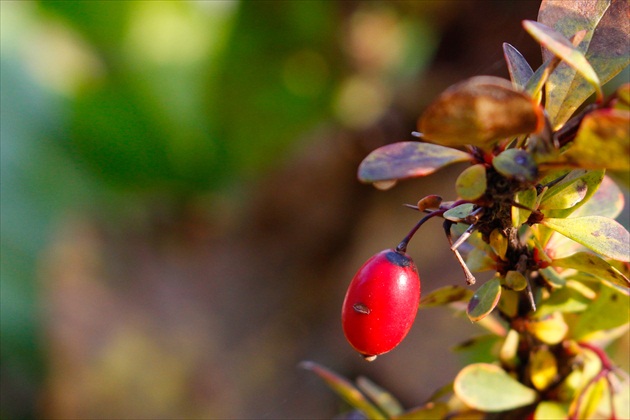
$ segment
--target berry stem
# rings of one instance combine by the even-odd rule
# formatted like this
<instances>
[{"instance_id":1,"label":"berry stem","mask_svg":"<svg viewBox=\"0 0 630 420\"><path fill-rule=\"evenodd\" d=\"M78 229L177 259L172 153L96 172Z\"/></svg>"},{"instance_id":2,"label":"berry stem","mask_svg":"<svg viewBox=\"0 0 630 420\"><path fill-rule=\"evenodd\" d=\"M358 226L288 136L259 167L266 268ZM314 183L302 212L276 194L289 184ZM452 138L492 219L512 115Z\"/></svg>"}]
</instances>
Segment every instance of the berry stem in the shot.
<instances>
[{"instance_id":1,"label":"berry stem","mask_svg":"<svg viewBox=\"0 0 630 420\"><path fill-rule=\"evenodd\" d=\"M428 214L419 221L411 230L406 236L398 245L396 248L396 252L406 252L408 243L418 230L425 222L431 218L444 213L444 210L437 210Z\"/></svg>"}]
</instances>

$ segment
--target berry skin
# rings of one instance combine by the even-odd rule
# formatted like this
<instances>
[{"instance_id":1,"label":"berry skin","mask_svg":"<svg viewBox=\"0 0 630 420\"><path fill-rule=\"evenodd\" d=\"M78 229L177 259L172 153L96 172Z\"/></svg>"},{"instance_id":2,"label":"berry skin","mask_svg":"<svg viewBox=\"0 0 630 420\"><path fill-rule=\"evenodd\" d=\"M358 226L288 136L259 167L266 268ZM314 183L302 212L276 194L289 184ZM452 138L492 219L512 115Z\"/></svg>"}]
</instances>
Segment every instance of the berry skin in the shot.
<instances>
[{"instance_id":1,"label":"berry skin","mask_svg":"<svg viewBox=\"0 0 630 420\"><path fill-rule=\"evenodd\" d=\"M416 266L407 254L390 249L380 252L368 259L355 275L347 291L342 308L342 324L345 335L350 344L369 361L374 360L376 356L390 351L402 341L409 331L414 321L417 312L421 290L419 275Z\"/></svg>"}]
</instances>

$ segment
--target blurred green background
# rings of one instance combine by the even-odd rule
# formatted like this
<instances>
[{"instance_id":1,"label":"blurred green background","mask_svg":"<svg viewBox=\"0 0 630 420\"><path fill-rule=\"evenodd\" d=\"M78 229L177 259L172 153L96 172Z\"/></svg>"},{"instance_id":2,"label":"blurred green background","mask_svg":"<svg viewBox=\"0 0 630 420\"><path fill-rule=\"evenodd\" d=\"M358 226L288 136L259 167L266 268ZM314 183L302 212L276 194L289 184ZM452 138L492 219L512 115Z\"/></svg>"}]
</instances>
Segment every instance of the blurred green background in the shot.
<instances>
[{"instance_id":1,"label":"blurred green background","mask_svg":"<svg viewBox=\"0 0 630 420\"><path fill-rule=\"evenodd\" d=\"M536 17L538 1L410 1L406 2L314 1L1 1L1 6L1 376L0 417L9 419L60 418L319 418L335 416L344 406L318 379L296 367L301 360L312 359L349 376L366 375L394 391L407 406L420 403L457 372L460 360L446 350L478 331L468 323L439 310L423 313L401 349L367 366L344 341L338 318L346 285L361 262L380 249L393 246L415 222L416 216L399 205L433 192L452 197L455 169L382 193L355 181L357 163L372 149L386 143L408 139L422 108L446 86L476 73L507 76L500 43L511 42L537 66L540 62L538 46L524 35L519 21ZM410 252L419 262L425 290L463 281L439 227L428 227Z\"/></svg>"}]
</instances>

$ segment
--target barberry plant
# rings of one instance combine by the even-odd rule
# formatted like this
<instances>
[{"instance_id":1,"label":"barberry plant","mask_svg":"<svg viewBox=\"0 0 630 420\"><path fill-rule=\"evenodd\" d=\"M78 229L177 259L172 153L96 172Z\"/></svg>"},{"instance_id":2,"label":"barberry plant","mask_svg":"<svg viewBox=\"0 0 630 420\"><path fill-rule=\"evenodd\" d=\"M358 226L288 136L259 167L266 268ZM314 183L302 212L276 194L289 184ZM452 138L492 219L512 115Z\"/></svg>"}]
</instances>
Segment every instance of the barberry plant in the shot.
<instances>
[{"instance_id":1,"label":"barberry plant","mask_svg":"<svg viewBox=\"0 0 630 420\"><path fill-rule=\"evenodd\" d=\"M463 269L462 281L427 293L420 301L420 310L446 304L487 329L488 334L468 341L464 347L488 354L495 363L474 363L464 367L453 381L416 408L405 410L390 393L363 377L354 383L313 362L305 362L357 411L353 414L369 418L523 418L543 419L630 418L630 382L627 374L614 365L604 348L628 331L630 310L630 234L616 219L624 205L623 195L615 180L627 180L630 173L630 83L605 96L602 86L629 65L630 52L630 7L627 0L591 1L542 1L537 21L523 21L523 28L542 46L543 64L535 72L515 48L506 43L503 48L511 80L490 76L476 76L450 87L425 109L418 122L417 140L389 144L371 152L360 165L357 176L363 182L385 189L404 179L425 176L455 162L469 162L456 181L457 198L449 202L434 194L423 198L410 207L424 215L397 247L373 256L352 281L343 309L344 332L352 345L368 360L393 348L405 337L409 326L392 321L401 317L412 322L416 311L405 306L414 300L420 288L411 287L407 299L397 295L399 284L391 279L401 273L405 280L415 277L406 250L417 230L429 220L442 219L447 244ZM476 281L473 272L494 271L494 276L471 290ZM357 281L371 285L357 292Z\"/></svg>"}]
</instances>

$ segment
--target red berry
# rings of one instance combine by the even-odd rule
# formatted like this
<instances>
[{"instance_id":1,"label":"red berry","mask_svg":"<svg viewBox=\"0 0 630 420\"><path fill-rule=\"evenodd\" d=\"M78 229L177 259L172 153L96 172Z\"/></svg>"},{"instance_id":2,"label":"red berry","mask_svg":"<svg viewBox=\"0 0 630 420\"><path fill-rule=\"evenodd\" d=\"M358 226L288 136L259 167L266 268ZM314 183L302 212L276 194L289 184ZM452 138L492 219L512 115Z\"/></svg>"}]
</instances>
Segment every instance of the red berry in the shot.
<instances>
[{"instance_id":1,"label":"red berry","mask_svg":"<svg viewBox=\"0 0 630 420\"><path fill-rule=\"evenodd\" d=\"M368 259L355 275L347 291L342 309L342 324L345 335L350 344L368 360L373 360L376 356L390 351L402 341L409 331L415 319L420 298L420 281L416 266L407 254L390 249L380 252Z\"/></svg>"}]
</instances>

